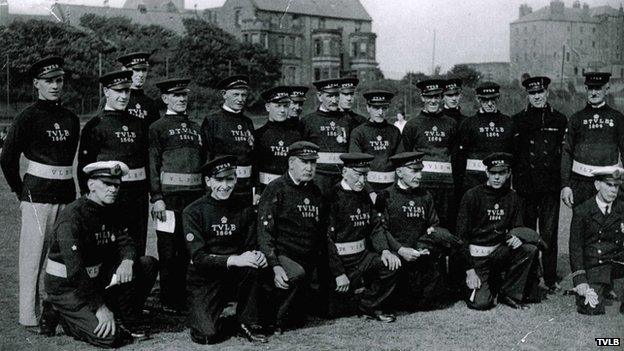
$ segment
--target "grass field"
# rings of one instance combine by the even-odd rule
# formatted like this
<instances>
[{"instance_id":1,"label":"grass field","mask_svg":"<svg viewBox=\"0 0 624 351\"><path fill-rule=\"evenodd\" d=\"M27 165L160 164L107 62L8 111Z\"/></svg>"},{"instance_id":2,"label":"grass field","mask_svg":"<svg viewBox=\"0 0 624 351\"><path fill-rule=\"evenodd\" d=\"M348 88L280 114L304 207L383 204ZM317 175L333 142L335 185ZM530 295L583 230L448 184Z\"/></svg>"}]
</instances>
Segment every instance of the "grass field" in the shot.
<instances>
[{"instance_id":1,"label":"grass field","mask_svg":"<svg viewBox=\"0 0 624 351\"><path fill-rule=\"evenodd\" d=\"M617 313L618 302L609 307L605 316L588 317L576 314L573 297L559 294L527 311L517 311L504 306L499 306L493 310L484 312L468 310L462 301L445 310L400 315L396 323L384 324L355 317L332 320L313 320L307 327L271 338L268 344L252 345L239 338L233 338L217 346L204 346L191 343L183 320L156 314L152 320L160 331L150 340L124 347L128 350L317 350L508 350L579 350L596 349L595 337L624 337L624 316ZM0 181L0 216L2 223L0 230L0 255L2 263L0 270L1 291L0 298L0 350L90 350L94 348L63 335L50 338L41 337L28 333L18 325L17 259L20 217L19 204L14 195L10 193L3 177ZM561 225L559 266L564 288L571 288L567 255L567 225ZM149 254L156 256L154 237L152 231L148 245ZM562 223L569 221L569 212L563 212Z\"/></svg>"}]
</instances>

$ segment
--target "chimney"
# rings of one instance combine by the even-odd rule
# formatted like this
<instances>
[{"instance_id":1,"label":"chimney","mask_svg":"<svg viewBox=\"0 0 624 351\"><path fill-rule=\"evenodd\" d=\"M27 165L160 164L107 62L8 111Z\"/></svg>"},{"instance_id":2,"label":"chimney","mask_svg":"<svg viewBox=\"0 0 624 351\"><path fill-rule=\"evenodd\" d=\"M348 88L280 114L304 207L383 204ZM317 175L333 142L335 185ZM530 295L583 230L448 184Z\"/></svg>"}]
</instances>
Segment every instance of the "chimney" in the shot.
<instances>
[{"instance_id":1,"label":"chimney","mask_svg":"<svg viewBox=\"0 0 624 351\"><path fill-rule=\"evenodd\" d=\"M109 0L104 0L103 2L103 6L105 7L109 7Z\"/></svg>"},{"instance_id":2,"label":"chimney","mask_svg":"<svg viewBox=\"0 0 624 351\"><path fill-rule=\"evenodd\" d=\"M576 9L579 9L581 5L580 1L579 0L575 0L573 3L572 7Z\"/></svg>"},{"instance_id":3,"label":"chimney","mask_svg":"<svg viewBox=\"0 0 624 351\"><path fill-rule=\"evenodd\" d=\"M587 3L583 3L583 15L589 16L590 14L590 8L588 4Z\"/></svg>"},{"instance_id":4,"label":"chimney","mask_svg":"<svg viewBox=\"0 0 624 351\"><path fill-rule=\"evenodd\" d=\"M532 8L526 4L521 4L519 8L519 16L520 18L529 14L532 13Z\"/></svg>"},{"instance_id":5,"label":"chimney","mask_svg":"<svg viewBox=\"0 0 624 351\"><path fill-rule=\"evenodd\" d=\"M147 13L147 6L144 4L139 4L138 7L138 11L143 14Z\"/></svg>"},{"instance_id":6,"label":"chimney","mask_svg":"<svg viewBox=\"0 0 624 351\"><path fill-rule=\"evenodd\" d=\"M565 6L564 2L559 0L552 0L550 4L550 8L551 14L563 15Z\"/></svg>"}]
</instances>

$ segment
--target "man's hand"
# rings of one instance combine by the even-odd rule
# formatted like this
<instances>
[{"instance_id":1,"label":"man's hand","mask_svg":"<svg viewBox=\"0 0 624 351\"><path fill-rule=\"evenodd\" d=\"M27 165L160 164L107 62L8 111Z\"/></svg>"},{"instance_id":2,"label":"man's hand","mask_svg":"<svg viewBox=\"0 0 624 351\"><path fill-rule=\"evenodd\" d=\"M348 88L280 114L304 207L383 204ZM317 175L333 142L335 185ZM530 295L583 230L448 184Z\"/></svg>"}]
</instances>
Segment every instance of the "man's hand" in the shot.
<instances>
[{"instance_id":1,"label":"man's hand","mask_svg":"<svg viewBox=\"0 0 624 351\"><path fill-rule=\"evenodd\" d=\"M119 283L121 284L126 283L131 281L133 276L133 261L128 259L124 259L120 264L115 273L117 275Z\"/></svg>"},{"instance_id":2,"label":"man's hand","mask_svg":"<svg viewBox=\"0 0 624 351\"><path fill-rule=\"evenodd\" d=\"M409 262L414 261L420 257L420 251L407 247L401 247L397 252L404 260Z\"/></svg>"},{"instance_id":3,"label":"man's hand","mask_svg":"<svg viewBox=\"0 0 624 351\"><path fill-rule=\"evenodd\" d=\"M597 293L591 288L589 288L586 293L585 295L585 299L584 303L585 305L589 304L591 308L595 308L598 304L599 302Z\"/></svg>"},{"instance_id":4,"label":"man's hand","mask_svg":"<svg viewBox=\"0 0 624 351\"><path fill-rule=\"evenodd\" d=\"M255 250L251 252L254 253L254 254L256 258L256 262L259 268L264 268L268 266L268 264L265 256L261 251Z\"/></svg>"},{"instance_id":5,"label":"man's hand","mask_svg":"<svg viewBox=\"0 0 624 351\"><path fill-rule=\"evenodd\" d=\"M476 272L474 269L470 269L466 271L466 285L467 285L469 289L480 289L481 283L481 281Z\"/></svg>"},{"instance_id":6,"label":"man's hand","mask_svg":"<svg viewBox=\"0 0 624 351\"><path fill-rule=\"evenodd\" d=\"M350 282L346 274L343 274L335 278L336 284L336 291L343 293L348 291Z\"/></svg>"},{"instance_id":7,"label":"man's hand","mask_svg":"<svg viewBox=\"0 0 624 351\"><path fill-rule=\"evenodd\" d=\"M108 309L106 305L102 304L96 311L95 315L98 321L98 325L96 327L93 332L100 338L104 338L110 335L115 335L116 329L115 321L113 312Z\"/></svg>"},{"instance_id":8,"label":"man's hand","mask_svg":"<svg viewBox=\"0 0 624 351\"><path fill-rule=\"evenodd\" d=\"M522 241L518 238L517 237L512 235L506 242L508 246L512 248L512 249L516 249L522 245Z\"/></svg>"},{"instance_id":9,"label":"man's hand","mask_svg":"<svg viewBox=\"0 0 624 351\"><path fill-rule=\"evenodd\" d=\"M589 285L586 283L582 283L580 284L579 284L572 289L574 291L580 296L585 296L587 292L587 291L591 289Z\"/></svg>"},{"instance_id":10,"label":"man's hand","mask_svg":"<svg viewBox=\"0 0 624 351\"><path fill-rule=\"evenodd\" d=\"M288 280L289 280L287 275L283 267L279 266L275 266L273 267L274 275L274 283L277 288L284 289L289 289Z\"/></svg>"},{"instance_id":11,"label":"man's hand","mask_svg":"<svg viewBox=\"0 0 624 351\"><path fill-rule=\"evenodd\" d=\"M257 255L256 251L247 251L239 255L233 255L228 257L227 262L227 266L243 267L258 268L262 262L264 255L261 257ZM264 263L266 264L266 259Z\"/></svg>"},{"instance_id":12,"label":"man's hand","mask_svg":"<svg viewBox=\"0 0 624 351\"><path fill-rule=\"evenodd\" d=\"M561 191L561 199L564 203L568 207L572 208L574 202L572 189L569 187L564 187Z\"/></svg>"},{"instance_id":13,"label":"man's hand","mask_svg":"<svg viewBox=\"0 0 624 351\"><path fill-rule=\"evenodd\" d=\"M401 266L401 262L399 258L388 250L383 250L381 255L381 259L384 265L389 268L389 270L393 271L397 269Z\"/></svg>"},{"instance_id":14,"label":"man's hand","mask_svg":"<svg viewBox=\"0 0 624 351\"><path fill-rule=\"evenodd\" d=\"M161 221L166 221L166 206L164 200L158 200L153 204L151 213L153 219Z\"/></svg>"}]
</instances>

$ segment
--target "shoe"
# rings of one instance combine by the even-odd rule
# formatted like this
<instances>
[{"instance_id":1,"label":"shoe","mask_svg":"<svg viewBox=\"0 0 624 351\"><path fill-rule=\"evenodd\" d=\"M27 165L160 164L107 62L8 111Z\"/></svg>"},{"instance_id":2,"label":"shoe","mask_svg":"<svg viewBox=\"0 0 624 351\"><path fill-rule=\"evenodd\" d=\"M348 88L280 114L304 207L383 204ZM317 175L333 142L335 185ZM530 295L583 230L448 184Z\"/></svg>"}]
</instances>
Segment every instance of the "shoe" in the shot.
<instances>
[{"instance_id":1,"label":"shoe","mask_svg":"<svg viewBox=\"0 0 624 351\"><path fill-rule=\"evenodd\" d=\"M363 315L370 319L376 320L381 322L388 323L395 322L397 317L393 314L387 314L380 311L370 310L365 309L360 307L359 310L360 311L360 315Z\"/></svg>"},{"instance_id":2,"label":"shoe","mask_svg":"<svg viewBox=\"0 0 624 351\"><path fill-rule=\"evenodd\" d=\"M51 303L44 301L42 304L42 311L41 316L39 322L39 334L50 337L55 335L57 327L59 323L60 315L58 311L53 307Z\"/></svg>"},{"instance_id":3,"label":"shoe","mask_svg":"<svg viewBox=\"0 0 624 351\"><path fill-rule=\"evenodd\" d=\"M162 311L169 314L181 316L187 314L187 312L185 309L171 306L163 305L162 306Z\"/></svg>"},{"instance_id":4,"label":"shoe","mask_svg":"<svg viewBox=\"0 0 624 351\"><path fill-rule=\"evenodd\" d=\"M241 323L239 327L239 335L245 338L250 342L261 343L267 343L268 341L269 340L265 337L259 334L255 331L249 325L242 323Z\"/></svg>"},{"instance_id":5,"label":"shoe","mask_svg":"<svg viewBox=\"0 0 624 351\"><path fill-rule=\"evenodd\" d=\"M560 285L556 282L552 283L554 284L550 284L546 285L548 294L555 294L561 291L562 289Z\"/></svg>"},{"instance_id":6,"label":"shoe","mask_svg":"<svg viewBox=\"0 0 624 351\"><path fill-rule=\"evenodd\" d=\"M38 335L42 334L41 333L40 327L38 325L35 325L31 326L23 326L24 330L25 330L30 333Z\"/></svg>"},{"instance_id":7,"label":"shoe","mask_svg":"<svg viewBox=\"0 0 624 351\"><path fill-rule=\"evenodd\" d=\"M505 295L500 295L498 299L498 302L506 305L514 309L518 309L525 310L530 309L530 306L520 302L517 302L513 299L512 298Z\"/></svg>"},{"instance_id":8,"label":"shoe","mask_svg":"<svg viewBox=\"0 0 624 351\"><path fill-rule=\"evenodd\" d=\"M135 341L141 341L145 340L150 339L149 331L148 327L133 323L126 324L121 322L117 322L117 328L123 331L132 336Z\"/></svg>"}]
</instances>

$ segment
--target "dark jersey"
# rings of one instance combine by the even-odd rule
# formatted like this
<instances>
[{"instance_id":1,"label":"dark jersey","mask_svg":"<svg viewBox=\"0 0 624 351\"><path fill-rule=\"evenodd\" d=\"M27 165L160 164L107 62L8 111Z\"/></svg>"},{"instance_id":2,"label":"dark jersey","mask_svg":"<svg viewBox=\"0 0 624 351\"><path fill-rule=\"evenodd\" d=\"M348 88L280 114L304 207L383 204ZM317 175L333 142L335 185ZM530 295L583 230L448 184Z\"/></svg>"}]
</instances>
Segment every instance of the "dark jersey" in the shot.
<instances>
[{"instance_id":1,"label":"dark jersey","mask_svg":"<svg viewBox=\"0 0 624 351\"><path fill-rule=\"evenodd\" d=\"M370 164L371 171L382 172L394 172L394 167L388 158L402 151L401 131L396 127L384 121L379 123L368 121L357 127L351 132L349 152L356 152L367 153L376 156Z\"/></svg>"},{"instance_id":2,"label":"dark jersey","mask_svg":"<svg viewBox=\"0 0 624 351\"><path fill-rule=\"evenodd\" d=\"M442 113L449 117L451 117L457 124L457 126L459 126L467 116L463 115L460 108L448 108L444 107L442 111Z\"/></svg>"},{"instance_id":3,"label":"dark jersey","mask_svg":"<svg viewBox=\"0 0 624 351\"><path fill-rule=\"evenodd\" d=\"M282 122L269 121L255 132L256 138L254 153L254 160L257 165L256 169L259 177L260 183L265 184L269 183L264 181L282 175L286 172L288 166L288 149L289 145L297 141L301 140L301 135L295 124L291 121L286 120Z\"/></svg>"}]
</instances>

